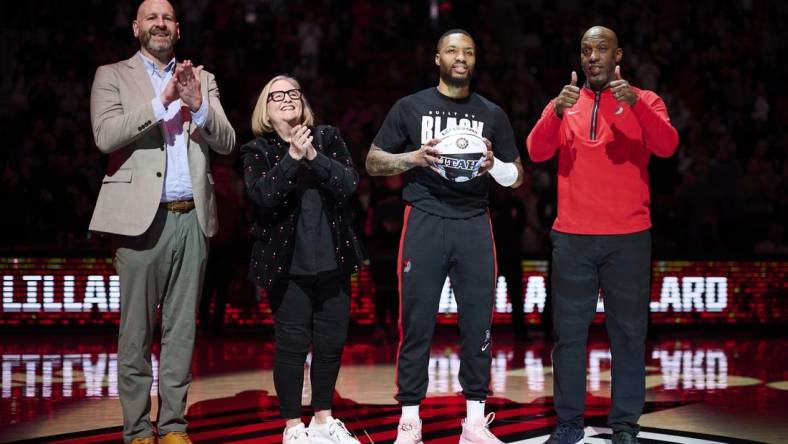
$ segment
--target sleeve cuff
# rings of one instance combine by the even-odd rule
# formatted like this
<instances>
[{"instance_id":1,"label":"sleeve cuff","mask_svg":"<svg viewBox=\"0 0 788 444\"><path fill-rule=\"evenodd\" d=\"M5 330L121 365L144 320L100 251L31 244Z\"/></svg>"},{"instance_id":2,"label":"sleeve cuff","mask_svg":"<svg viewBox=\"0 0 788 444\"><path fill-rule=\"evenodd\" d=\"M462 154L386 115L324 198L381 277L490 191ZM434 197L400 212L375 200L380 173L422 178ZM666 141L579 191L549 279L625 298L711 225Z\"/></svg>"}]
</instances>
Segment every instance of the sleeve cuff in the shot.
<instances>
[{"instance_id":1,"label":"sleeve cuff","mask_svg":"<svg viewBox=\"0 0 788 444\"><path fill-rule=\"evenodd\" d=\"M164 119L166 114L166 109L161 101L160 97L155 97L150 101L153 109L154 115L156 121L160 121Z\"/></svg>"},{"instance_id":2,"label":"sleeve cuff","mask_svg":"<svg viewBox=\"0 0 788 444\"><path fill-rule=\"evenodd\" d=\"M327 180L330 176L331 168L331 160L321 152L317 152L316 157L308 162L313 171L320 180L323 181Z\"/></svg>"},{"instance_id":3,"label":"sleeve cuff","mask_svg":"<svg viewBox=\"0 0 788 444\"><path fill-rule=\"evenodd\" d=\"M207 119L208 111L208 101L204 96L200 108L196 112L192 112L192 120L198 127L203 127Z\"/></svg>"},{"instance_id":4,"label":"sleeve cuff","mask_svg":"<svg viewBox=\"0 0 788 444\"><path fill-rule=\"evenodd\" d=\"M630 109L638 120L649 119L655 113L651 107L648 104L642 103L644 98L640 97L634 104L630 106Z\"/></svg>"},{"instance_id":5,"label":"sleeve cuff","mask_svg":"<svg viewBox=\"0 0 788 444\"><path fill-rule=\"evenodd\" d=\"M547 128L553 130L553 129L557 130L561 125L563 119L558 117L555 113L553 109L551 108L549 113L548 114L547 124Z\"/></svg>"},{"instance_id":6,"label":"sleeve cuff","mask_svg":"<svg viewBox=\"0 0 788 444\"><path fill-rule=\"evenodd\" d=\"M648 108L653 109L650 103L646 101L646 97L642 94L642 90L641 93L638 93L638 98L633 105L629 107L634 111L643 112L644 108Z\"/></svg>"},{"instance_id":7,"label":"sleeve cuff","mask_svg":"<svg viewBox=\"0 0 788 444\"><path fill-rule=\"evenodd\" d=\"M279 163L284 175L287 179L292 179L296 176L299 166L300 166L300 162L292 157L287 151Z\"/></svg>"}]
</instances>

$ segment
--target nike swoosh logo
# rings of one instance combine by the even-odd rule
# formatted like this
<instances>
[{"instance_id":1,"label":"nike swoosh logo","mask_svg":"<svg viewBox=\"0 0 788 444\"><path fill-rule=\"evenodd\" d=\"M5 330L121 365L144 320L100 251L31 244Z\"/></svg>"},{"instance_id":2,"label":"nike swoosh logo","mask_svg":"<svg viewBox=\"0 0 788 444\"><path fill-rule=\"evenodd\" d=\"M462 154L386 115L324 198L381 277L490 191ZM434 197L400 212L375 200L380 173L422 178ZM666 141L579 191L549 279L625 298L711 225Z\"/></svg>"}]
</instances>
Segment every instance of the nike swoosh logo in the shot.
<instances>
[{"instance_id":1,"label":"nike swoosh logo","mask_svg":"<svg viewBox=\"0 0 788 444\"><path fill-rule=\"evenodd\" d=\"M577 113L581 111L579 110L569 110L571 111L567 111L568 116L569 115L572 115Z\"/></svg>"},{"instance_id":2,"label":"nike swoosh logo","mask_svg":"<svg viewBox=\"0 0 788 444\"><path fill-rule=\"evenodd\" d=\"M619 115L623 113L624 112L624 108L621 106L619 106L615 112L615 115Z\"/></svg>"}]
</instances>

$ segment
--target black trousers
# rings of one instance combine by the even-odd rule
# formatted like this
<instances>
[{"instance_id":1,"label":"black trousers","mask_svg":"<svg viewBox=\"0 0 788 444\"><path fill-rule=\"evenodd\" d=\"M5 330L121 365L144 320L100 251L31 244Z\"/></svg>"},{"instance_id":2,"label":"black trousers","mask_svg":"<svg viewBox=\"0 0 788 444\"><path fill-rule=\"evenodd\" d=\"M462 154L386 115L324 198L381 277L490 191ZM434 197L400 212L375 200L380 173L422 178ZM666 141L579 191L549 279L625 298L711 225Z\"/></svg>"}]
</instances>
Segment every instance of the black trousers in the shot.
<instances>
[{"instance_id":1,"label":"black trousers","mask_svg":"<svg viewBox=\"0 0 788 444\"><path fill-rule=\"evenodd\" d=\"M339 371L342 352L347 336L350 313L350 280L348 274L333 273L310 276L292 276L277 283L270 293L272 311L274 312L275 341L274 382L280 404L280 413L285 419L301 418L301 401L304 379L304 366L309 348L314 347L310 371L310 379L312 390L312 405L315 410L330 409L334 390Z\"/></svg>"},{"instance_id":2,"label":"black trousers","mask_svg":"<svg viewBox=\"0 0 788 444\"><path fill-rule=\"evenodd\" d=\"M465 398L473 400L484 400L489 394L491 355L490 333L496 275L494 245L489 215L485 214L465 219L448 219L427 213L407 205L400 248L398 273L400 284L400 340L397 364L397 380L398 392L395 398L403 405L416 405L425 398L428 385L428 369L430 345L434 331L441 293L447 274L450 278L458 309L458 322L461 338L461 359L459 378Z\"/></svg>"},{"instance_id":3,"label":"black trousers","mask_svg":"<svg viewBox=\"0 0 788 444\"><path fill-rule=\"evenodd\" d=\"M576 235L552 231L552 295L555 344L552 354L554 377L554 401L559 423L572 423L582 427L586 393L586 353L588 330L594 316L599 288L603 291L606 324L612 354L612 405L607 422L613 430L624 430L636 433L645 398L645 340L648 320L651 247L650 231L621 235Z\"/></svg>"}]
</instances>

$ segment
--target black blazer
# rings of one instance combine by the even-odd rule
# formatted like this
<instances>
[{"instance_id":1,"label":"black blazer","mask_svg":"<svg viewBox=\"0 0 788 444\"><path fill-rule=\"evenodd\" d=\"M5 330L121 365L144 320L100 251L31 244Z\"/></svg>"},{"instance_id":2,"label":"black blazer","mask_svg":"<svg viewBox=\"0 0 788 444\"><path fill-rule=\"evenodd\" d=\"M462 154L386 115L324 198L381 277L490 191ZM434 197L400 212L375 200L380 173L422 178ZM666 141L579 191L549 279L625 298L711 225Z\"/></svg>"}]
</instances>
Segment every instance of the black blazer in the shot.
<instances>
[{"instance_id":1,"label":"black blazer","mask_svg":"<svg viewBox=\"0 0 788 444\"><path fill-rule=\"evenodd\" d=\"M256 138L241 147L245 185L248 193L255 205L254 223L250 231L254 239L249 270L250 279L260 287L270 290L278 277L288 274L294 248L295 227L300 213L300 199L295 195L299 180L306 174L312 174L302 165L294 180L287 180L278 162L287 154L290 145L273 132ZM361 262L367 258L363 247L353 230L351 208L348 198L356 190L359 176L353 165L349 150L336 127L321 125L312 128L313 147L331 160L331 173L328 180L319 184L323 207L332 230L337 264L342 271L349 273L358 272Z\"/></svg>"}]
</instances>

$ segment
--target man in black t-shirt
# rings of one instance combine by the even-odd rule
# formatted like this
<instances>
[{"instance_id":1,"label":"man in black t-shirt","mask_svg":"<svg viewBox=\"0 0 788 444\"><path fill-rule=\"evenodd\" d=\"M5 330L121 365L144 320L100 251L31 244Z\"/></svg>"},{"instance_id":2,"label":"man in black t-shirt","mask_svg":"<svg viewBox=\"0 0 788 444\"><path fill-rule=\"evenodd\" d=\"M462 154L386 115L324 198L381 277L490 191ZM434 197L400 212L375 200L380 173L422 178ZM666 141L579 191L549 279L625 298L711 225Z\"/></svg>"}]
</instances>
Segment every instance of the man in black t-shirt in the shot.
<instances>
[{"instance_id":1,"label":"man in black t-shirt","mask_svg":"<svg viewBox=\"0 0 788 444\"><path fill-rule=\"evenodd\" d=\"M406 173L403 197L407 204L400 243L398 271L400 296L400 343L397 364L397 399L403 407L396 444L421 443L421 423L418 412L420 401L425 398L428 384L429 351L442 289L447 275L450 279L459 311L458 321L461 335L461 362L459 378L467 404L467 414L462 427L461 443L501 443L489 430L490 417L484 417L484 401L488 395L491 357L490 332L496 277L495 253L489 215L487 211L490 175L501 185L515 187L521 185L522 169L511 126L506 115L498 106L481 96L470 92L470 81L475 65L476 46L471 36L464 30L450 30L439 39L435 61L441 73L438 88L429 88L401 99L391 109L373 143L366 161L367 172L374 176ZM488 148L477 177L462 183L449 181L437 173L433 165L442 161L435 146L442 130L455 126L469 127L484 138Z\"/></svg>"}]
</instances>

